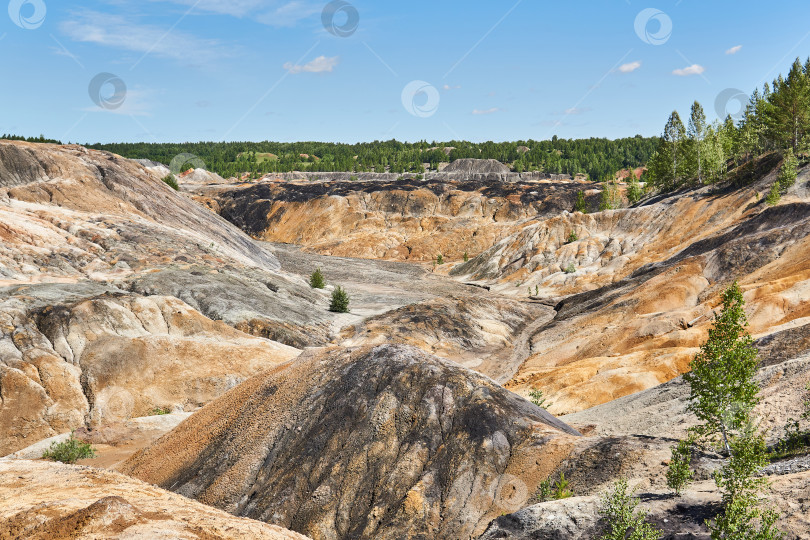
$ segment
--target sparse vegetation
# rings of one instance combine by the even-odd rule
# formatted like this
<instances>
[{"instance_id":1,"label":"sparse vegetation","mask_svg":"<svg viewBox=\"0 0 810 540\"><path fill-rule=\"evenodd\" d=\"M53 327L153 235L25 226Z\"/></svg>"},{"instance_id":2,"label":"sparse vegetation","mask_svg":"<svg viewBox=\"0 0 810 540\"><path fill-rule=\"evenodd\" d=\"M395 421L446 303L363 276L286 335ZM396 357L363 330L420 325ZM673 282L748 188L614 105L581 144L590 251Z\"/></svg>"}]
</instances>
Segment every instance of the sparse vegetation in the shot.
<instances>
[{"instance_id":1,"label":"sparse vegetation","mask_svg":"<svg viewBox=\"0 0 810 540\"><path fill-rule=\"evenodd\" d=\"M716 445L728 458L723 467L714 473L714 480L722 495L723 511L707 523L713 539L747 538L766 539L781 538L781 534L773 528L778 516L772 509L762 508L759 494L767 485L767 479L755 477L756 472L769 462L763 434L752 421L751 412L759 401L759 387L754 379L759 361L757 350L750 335L746 330L747 320L744 310L745 301L740 286L735 282L722 293L722 311L715 318L715 325L709 332L709 338L691 364L691 371L683 376L690 386L690 402L688 407L701 423L689 431L691 440ZM667 477L671 487L679 491L690 474L683 471L686 460L686 446L681 443L673 452L673 457Z\"/></svg>"},{"instance_id":2,"label":"sparse vegetation","mask_svg":"<svg viewBox=\"0 0 810 540\"><path fill-rule=\"evenodd\" d=\"M576 212L580 212L587 215L587 205L583 191L578 191L577 193L574 210Z\"/></svg>"},{"instance_id":3,"label":"sparse vegetation","mask_svg":"<svg viewBox=\"0 0 810 540\"><path fill-rule=\"evenodd\" d=\"M318 268L311 274L309 282L311 288L316 289L324 289L326 285L326 281L324 276L320 268Z\"/></svg>"},{"instance_id":4,"label":"sparse vegetation","mask_svg":"<svg viewBox=\"0 0 810 540\"><path fill-rule=\"evenodd\" d=\"M690 484L694 476L690 466L694 442L690 439L679 441L676 446L671 447L671 460L666 475L668 487L674 491L676 496L680 496L684 488Z\"/></svg>"},{"instance_id":5,"label":"sparse vegetation","mask_svg":"<svg viewBox=\"0 0 810 540\"><path fill-rule=\"evenodd\" d=\"M329 311L337 313L349 313L349 307L350 299L348 294L342 286L337 286L332 293Z\"/></svg>"},{"instance_id":6,"label":"sparse vegetation","mask_svg":"<svg viewBox=\"0 0 810 540\"><path fill-rule=\"evenodd\" d=\"M169 174L162 179L163 182L172 188L176 191L179 191L179 185L174 175L173 174Z\"/></svg>"},{"instance_id":7,"label":"sparse vegetation","mask_svg":"<svg viewBox=\"0 0 810 540\"><path fill-rule=\"evenodd\" d=\"M564 269L564 272L568 274L573 274L577 272L577 268L575 264L572 262Z\"/></svg>"},{"instance_id":8,"label":"sparse vegetation","mask_svg":"<svg viewBox=\"0 0 810 540\"><path fill-rule=\"evenodd\" d=\"M798 420L792 417L787 420L785 428L785 436L777 445L772 458L784 458L807 453L810 448L810 429L803 427L803 423L810 422L810 383L806 388L807 393L804 400L803 407L803 411Z\"/></svg>"},{"instance_id":9,"label":"sparse vegetation","mask_svg":"<svg viewBox=\"0 0 810 540\"><path fill-rule=\"evenodd\" d=\"M546 399L542 391L538 389L534 389L529 392L530 401L537 406L546 409L552 404L546 404Z\"/></svg>"},{"instance_id":10,"label":"sparse vegetation","mask_svg":"<svg viewBox=\"0 0 810 540\"><path fill-rule=\"evenodd\" d=\"M617 209L621 208L622 204L622 201L618 186L614 179L609 179L603 182L599 210L601 211Z\"/></svg>"},{"instance_id":11,"label":"sparse vegetation","mask_svg":"<svg viewBox=\"0 0 810 540\"><path fill-rule=\"evenodd\" d=\"M564 473L561 471L559 480L553 481L549 478L548 478L541 483L539 487L538 499L542 502L553 500L558 500L573 497L573 492L568 489L569 481L565 479Z\"/></svg>"},{"instance_id":12,"label":"sparse vegetation","mask_svg":"<svg viewBox=\"0 0 810 540\"><path fill-rule=\"evenodd\" d=\"M468 262L469 260L469 256L467 251L465 251L463 257L464 262Z\"/></svg>"},{"instance_id":13,"label":"sparse vegetation","mask_svg":"<svg viewBox=\"0 0 810 540\"><path fill-rule=\"evenodd\" d=\"M78 460L94 458L96 456L95 451L91 445L83 442L75 438L75 432L71 432L70 438L62 442L53 442L48 450L43 453L42 458L69 464L75 464Z\"/></svg>"},{"instance_id":14,"label":"sparse vegetation","mask_svg":"<svg viewBox=\"0 0 810 540\"><path fill-rule=\"evenodd\" d=\"M571 232L567 238L566 243L568 244L576 242L580 239L575 231L571 231Z\"/></svg>"},{"instance_id":15,"label":"sparse vegetation","mask_svg":"<svg viewBox=\"0 0 810 540\"><path fill-rule=\"evenodd\" d=\"M156 416L167 415L171 413L171 408L169 407L164 407L156 406L149 411L148 415L151 416Z\"/></svg>"},{"instance_id":16,"label":"sparse vegetation","mask_svg":"<svg viewBox=\"0 0 810 540\"><path fill-rule=\"evenodd\" d=\"M439 254L436 258L436 264L439 265L443 265L444 263L444 259L442 254Z\"/></svg>"},{"instance_id":17,"label":"sparse vegetation","mask_svg":"<svg viewBox=\"0 0 810 540\"><path fill-rule=\"evenodd\" d=\"M621 478L602 497L600 515L607 521L608 529L600 538L600 540L658 540L662 535L661 531L656 528L651 524L646 522L647 512L636 510L640 500L628 492L628 480Z\"/></svg>"}]
</instances>

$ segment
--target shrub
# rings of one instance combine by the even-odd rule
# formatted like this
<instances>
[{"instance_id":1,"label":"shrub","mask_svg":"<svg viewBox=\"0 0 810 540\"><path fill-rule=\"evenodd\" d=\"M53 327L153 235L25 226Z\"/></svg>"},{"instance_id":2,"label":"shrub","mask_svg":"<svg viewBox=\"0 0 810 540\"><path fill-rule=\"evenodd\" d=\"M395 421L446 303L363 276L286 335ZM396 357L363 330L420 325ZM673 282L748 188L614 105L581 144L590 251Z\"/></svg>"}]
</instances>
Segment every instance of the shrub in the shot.
<instances>
[{"instance_id":1,"label":"shrub","mask_svg":"<svg viewBox=\"0 0 810 540\"><path fill-rule=\"evenodd\" d=\"M439 265L443 265L444 263L444 259L442 254L439 254L436 259L436 264Z\"/></svg>"},{"instance_id":2,"label":"shrub","mask_svg":"<svg viewBox=\"0 0 810 540\"><path fill-rule=\"evenodd\" d=\"M467 251L464 252L463 258L464 262L468 262L469 260L469 256Z\"/></svg>"},{"instance_id":3,"label":"shrub","mask_svg":"<svg viewBox=\"0 0 810 540\"><path fill-rule=\"evenodd\" d=\"M550 405L545 405L546 399L543 394L542 390L534 389L529 392L530 401L537 406L547 409Z\"/></svg>"},{"instance_id":4,"label":"shrub","mask_svg":"<svg viewBox=\"0 0 810 540\"><path fill-rule=\"evenodd\" d=\"M172 188L177 191L180 189L175 177L173 174L168 175L162 179L163 182Z\"/></svg>"},{"instance_id":5,"label":"shrub","mask_svg":"<svg viewBox=\"0 0 810 540\"><path fill-rule=\"evenodd\" d=\"M558 500L572 497L573 493L568 489L569 481L564 478L564 473L561 473L559 480L553 481L549 478L548 478L542 482L539 487L538 499L543 502L551 500Z\"/></svg>"},{"instance_id":6,"label":"shrub","mask_svg":"<svg viewBox=\"0 0 810 540\"><path fill-rule=\"evenodd\" d=\"M600 515L606 519L608 523L609 530L601 536L599 540L658 540L663 535L660 531L646 521L647 514L643 511L636 512L639 500L628 492L628 484L626 479L619 479L612 488L603 494Z\"/></svg>"},{"instance_id":7,"label":"shrub","mask_svg":"<svg viewBox=\"0 0 810 540\"><path fill-rule=\"evenodd\" d=\"M788 150L788 151L785 157L784 162L778 174L777 183L782 190L786 190L795 184L798 174L798 161L794 153L792 148Z\"/></svg>"},{"instance_id":8,"label":"shrub","mask_svg":"<svg viewBox=\"0 0 810 540\"><path fill-rule=\"evenodd\" d=\"M635 173L632 173L632 178L630 182L627 190L627 194L628 202L632 205L640 201L643 195L643 191L642 190L639 182L636 177Z\"/></svg>"},{"instance_id":9,"label":"shrub","mask_svg":"<svg viewBox=\"0 0 810 540\"><path fill-rule=\"evenodd\" d=\"M357 181L358 181L358 177L354 175L350 176L350 181L354 182Z\"/></svg>"},{"instance_id":10,"label":"shrub","mask_svg":"<svg viewBox=\"0 0 810 540\"><path fill-rule=\"evenodd\" d=\"M576 232L572 231L569 235L566 242L568 244L576 242L580 239L579 238Z\"/></svg>"},{"instance_id":11,"label":"shrub","mask_svg":"<svg viewBox=\"0 0 810 540\"><path fill-rule=\"evenodd\" d=\"M167 407L155 407L149 411L149 416L154 416L167 415L171 413L171 408Z\"/></svg>"},{"instance_id":12,"label":"shrub","mask_svg":"<svg viewBox=\"0 0 810 540\"><path fill-rule=\"evenodd\" d=\"M337 313L349 313L349 306L350 300L349 296L341 286L337 286L332 294L329 311Z\"/></svg>"},{"instance_id":13,"label":"shrub","mask_svg":"<svg viewBox=\"0 0 810 540\"><path fill-rule=\"evenodd\" d=\"M568 274L572 274L577 272L577 268L574 263L570 263L564 270L564 272Z\"/></svg>"},{"instance_id":14,"label":"shrub","mask_svg":"<svg viewBox=\"0 0 810 540\"><path fill-rule=\"evenodd\" d=\"M576 212L580 212L587 215L587 205L583 191L578 191L577 193L574 210Z\"/></svg>"},{"instance_id":15,"label":"shrub","mask_svg":"<svg viewBox=\"0 0 810 540\"><path fill-rule=\"evenodd\" d=\"M91 445L80 441L74 437L73 431L70 436L66 441L60 442L53 442L48 450L43 453L42 458L69 464L74 464L81 459L95 458L95 451Z\"/></svg>"},{"instance_id":16,"label":"shrub","mask_svg":"<svg viewBox=\"0 0 810 540\"><path fill-rule=\"evenodd\" d=\"M778 180L772 186L767 196L766 197L766 201L768 205L773 206L779 202L781 198L781 192Z\"/></svg>"},{"instance_id":17,"label":"shrub","mask_svg":"<svg viewBox=\"0 0 810 540\"><path fill-rule=\"evenodd\" d=\"M311 288L316 289L325 289L326 283L324 276L319 267L311 274L309 283Z\"/></svg>"},{"instance_id":18,"label":"shrub","mask_svg":"<svg viewBox=\"0 0 810 540\"><path fill-rule=\"evenodd\" d=\"M679 497L684 488L692 481L694 474L690 467L693 442L690 440L680 440L676 446L671 447L672 458L666 474L667 484Z\"/></svg>"}]
</instances>

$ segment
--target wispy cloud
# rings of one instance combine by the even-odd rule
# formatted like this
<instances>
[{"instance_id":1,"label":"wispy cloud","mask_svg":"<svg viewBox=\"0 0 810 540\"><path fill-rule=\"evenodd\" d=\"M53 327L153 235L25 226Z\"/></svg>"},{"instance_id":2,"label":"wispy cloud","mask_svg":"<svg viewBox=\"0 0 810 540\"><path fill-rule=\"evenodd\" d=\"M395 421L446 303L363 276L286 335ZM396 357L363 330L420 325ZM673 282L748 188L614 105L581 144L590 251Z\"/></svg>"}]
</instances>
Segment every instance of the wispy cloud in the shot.
<instances>
[{"instance_id":1,"label":"wispy cloud","mask_svg":"<svg viewBox=\"0 0 810 540\"><path fill-rule=\"evenodd\" d=\"M459 85L455 85L453 86L446 84L442 87L443 90L448 91L453 90L460 89L463 88Z\"/></svg>"},{"instance_id":2,"label":"wispy cloud","mask_svg":"<svg viewBox=\"0 0 810 540\"><path fill-rule=\"evenodd\" d=\"M80 109L85 112L104 113L137 117L152 116L151 111L154 92L150 90L138 89L127 89L126 96L124 102L120 107L112 109L107 109L97 106L91 106Z\"/></svg>"},{"instance_id":3,"label":"wispy cloud","mask_svg":"<svg viewBox=\"0 0 810 540\"><path fill-rule=\"evenodd\" d=\"M311 73L317 73L332 72L339 62L339 57L332 57L320 56L310 62L303 65L299 65L288 62L282 67L291 74L297 74L306 72Z\"/></svg>"},{"instance_id":4,"label":"wispy cloud","mask_svg":"<svg viewBox=\"0 0 810 540\"><path fill-rule=\"evenodd\" d=\"M148 53L194 64L207 62L224 56L223 52L224 48L215 40L200 39L192 35L180 32L168 32L168 28L139 23L122 16L91 11L74 12L69 18L61 23L60 28L70 39L76 42L92 43L103 46L139 53Z\"/></svg>"},{"instance_id":5,"label":"wispy cloud","mask_svg":"<svg viewBox=\"0 0 810 540\"><path fill-rule=\"evenodd\" d=\"M733 55L739 52L743 47L742 45L738 45L729 49L724 53L727 55Z\"/></svg>"},{"instance_id":6,"label":"wispy cloud","mask_svg":"<svg viewBox=\"0 0 810 540\"><path fill-rule=\"evenodd\" d=\"M250 18L267 25L281 27L293 26L302 20L320 13L323 8L322 3L299 0L230 0L226 2L219 0L149 0L153 2L170 2L177 5L193 7L195 12L206 12L224 15L230 15L237 18Z\"/></svg>"},{"instance_id":7,"label":"wispy cloud","mask_svg":"<svg viewBox=\"0 0 810 540\"><path fill-rule=\"evenodd\" d=\"M588 107L579 108L573 107L575 108L570 108L565 110L564 113L566 115L579 115L588 112L590 112L592 109Z\"/></svg>"},{"instance_id":8,"label":"wispy cloud","mask_svg":"<svg viewBox=\"0 0 810 540\"><path fill-rule=\"evenodd\" d=\"M619 67L618 71L622 73L630 73L635 71L639 69L643 64L639 61L635 61L633 62L624 64Z\"/></svg>"},{"instance_id":9,"label":"wispy cloud","mask_svg":"<svg viewBox=\"0 0 810 540\"><path fill-rule=\"evenodd\" d=\"M493 107L493 108L481 110L482 109L474 109L472 112L473 115L488 115L497 113L502 111L502 109L497 107Z\"/></svg>"},{"instance_id":10,"label":"wispy cloud","mask_svg":"<svg viewBox=\"0 0 810 540\"><path fill-rule=\"evenodd\" d=\"M705 72L705 68L697 63L682 69L675 69L672 73L677 76L685 76L700 75Z\"/></svg>"}]
</instances>

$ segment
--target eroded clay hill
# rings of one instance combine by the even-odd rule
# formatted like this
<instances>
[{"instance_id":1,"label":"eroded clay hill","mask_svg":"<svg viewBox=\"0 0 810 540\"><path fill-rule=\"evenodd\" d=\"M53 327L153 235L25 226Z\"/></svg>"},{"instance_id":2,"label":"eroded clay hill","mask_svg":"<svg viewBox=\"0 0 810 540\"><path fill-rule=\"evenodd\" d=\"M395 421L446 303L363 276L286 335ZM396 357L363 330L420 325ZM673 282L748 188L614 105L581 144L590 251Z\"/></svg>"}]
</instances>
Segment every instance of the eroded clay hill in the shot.
<instances>
[{"instance_id":1,"label":"eroded clay hill","mask_svg":"<svg viewBox=\"0 0 810 540\"><path fill-rule=\"evenodd\" d=\"M85 538L89 539L166 538L189 540L209 539L228 540L306 540L304 536L278 527L236 517L117 473L84 467L29 461L0 461L0 538L42 540Z\"/></svg>"},{"instance_id":2,"label":"eroded clay hill","mask_svg":"<svg viewBox=\"0 0 810 540\"><path fill-rule=\"evenodd\" d=\"M441 254L448 260L461 260L466 252L470 257L490 248L493 244L515 231L515 223L528 217L551 216L573 208L577 191L587 191L590 205L597 206L598 193L590 183L538 181L511 184L496 182L430 179L425 181L405 179L395 181L278 182L264 182L253 185L199 188L194 191L221 215L257 239L302 245L321 254L380 259L431 261Z\"/></svg>"},{"instance_id":3,"label":"eroded clay hill","mask_svg":"<svg viewBox=\"0 0 810 540\"><path fill-rule=\"evenodd\" d=\"M745 292L751 332L758 338L769 337L774 343L789 342L808 321L810 305L810 202L806 185L810 174L806 169L791 192L774 208L765 204L764 197L775 177L771 172L749 187L737 189L708 187L655 200L638 207L589 215L567 214L527 224L525 228L452 272L462 279L479 279L503 294L531 294L558 300L556 317L548 324L537 329L531 340L531 354L526 361L514 366L507 386L521 392L539 387L551 398L554 413L574 412L658 385L685 372L699 345L706 339L721 290L737 278ZM579 239L569 242L572 230Z\"/></svg>"},{"instance_id":4,"label":"eroded clay hill","mask_svg":"<svg viewBox=\"0 0 810 540\"><path fill-rule=\"evenodd\" d=\"M255 374L296 356L299 347L328 341L331 322L326 293L312 291L303 279L282 273L275 256L232 225L161 182L159 177L135 162L107 153L73 147L0 141L0 421L0 456L28 446L41 439L81 427L143 415L155 407L193 410ZM256 333L256 338L238 331L235 327Z\"/></svg>"},{"instance_id":5,"label":"eroded clay hill","mask_svg":"<svg viewBox=\"0 0 810 540\"><path fill-rule=\"evenodd\" d=\"M371 349L336 349L310 354L248 381L206 407L122 466L125 472L238 515L284 526L316 538L472 538L482 533L494 517L521 508L531 499L540 481L567 456L578 439L576 432L544 411L480 375L410 347L386 345Z\"/></svg>"}]
</instances>

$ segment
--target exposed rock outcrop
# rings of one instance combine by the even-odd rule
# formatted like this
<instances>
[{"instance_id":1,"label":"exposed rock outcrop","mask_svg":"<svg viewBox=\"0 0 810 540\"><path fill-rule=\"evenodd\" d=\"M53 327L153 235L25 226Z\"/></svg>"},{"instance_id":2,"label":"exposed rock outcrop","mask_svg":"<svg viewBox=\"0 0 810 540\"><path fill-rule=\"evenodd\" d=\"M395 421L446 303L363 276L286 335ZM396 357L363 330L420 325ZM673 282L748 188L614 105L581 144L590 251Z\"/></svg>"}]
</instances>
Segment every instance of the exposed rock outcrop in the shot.
<instances>
[{"instance_id":1,"label":"exposed rock outcrop","mask_svg":"<svg viewBox=\"0 0 810 540\"><path fill-rule=\"evenodd\" d=\"M407 346L383 346L372 349L349 350L337 349L309 355L248 381L197 413L150 448L132 457L122 471L235 514L282 525L317 538L473 538L482 532L493 517L525 506L540 482L567 455L576 440L576 432L541 409L472 372Z\"/></svg>"},{"instance_id":2,"label":"exposed rock outcrop","mask_svg":"<svg viewBox=\"0 0 810 540\"><path fill-rule=\"evenodd\" d=\"M450 173L477 174L505 174L510 172L510 168L494 159L470 159L458 159L453 161L445 168L443 172Z\"/></svg>"},{"instance_id":3,"label":"exposed rock outcrop","mask_svg":"<svg viewBox=\"0 0 810 540\"><path fill-rule=\"evenodd\" d=\"M77 538L109 539L150 538L245 540L307 540L304 536L282 528L234 516L117 473L84 467L32 461L0 461L0 538L25 538L31 540L47 540Z\"/></svg>"},{"instance_id":4,"label":"exposed rock outcrop","mask_svg":"<svg viewBox=\"0 0 810 540\"><path fill-rule=\"evenodd\" d=\"M516 223L529 218L547 217L573 210L578 190L587 192L589 204L596 208L599 192L590 185L574 182L540 182L509 184L482 181L429 179L424 181L402 179L389 182L262 183L253 185L201 189L196 192L224 217L255 238L267 241L298 244L325 255L418 261L431 261L441 253L446 260L461 260L466 252L471 257L488 249L496 242L520 229Z\"/></svg>"},{"instance_id":5,"label":"exposed rock outcrop","mask_svg":"<svg viewBox=\"0 0 810 540\"><path fill-rule=\"evenodd\" d=\"M155 407L193 410L212 400L249 377L299 355L299 350L270 341L246 335L220 322L212 321L176 298L156 296L140 297L114 291L71 302L67 286L39 285L5 291L9 296L0 302L0 456L30 445L38 440L84 426L92 427L146 415Z\"/></svg>"}]
</instances>

